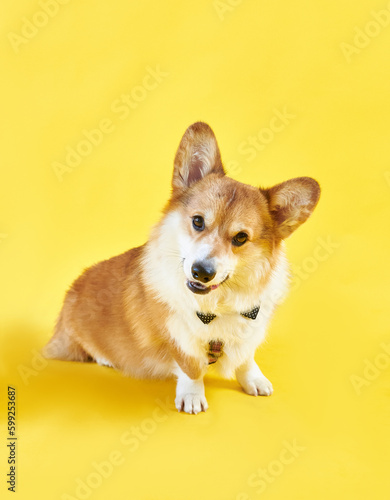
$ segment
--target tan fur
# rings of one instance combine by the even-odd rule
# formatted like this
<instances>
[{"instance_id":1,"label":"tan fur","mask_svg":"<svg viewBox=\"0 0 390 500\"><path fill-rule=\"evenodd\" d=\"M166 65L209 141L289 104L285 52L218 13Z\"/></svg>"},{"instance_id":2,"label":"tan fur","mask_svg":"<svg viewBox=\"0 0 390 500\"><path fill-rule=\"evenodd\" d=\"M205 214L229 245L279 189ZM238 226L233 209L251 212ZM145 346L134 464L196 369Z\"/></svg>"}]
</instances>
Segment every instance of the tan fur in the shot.
<instances>
[{"instance_id":1,"label":"tan fur","mask_svg":"<svg viewBox=\"0 0 390 500\"><path fill-rule=\"evenodd\" d=\"M90 358L111 360L113 366L127 374L137 377L146 377L154 375L151 371L143 367L142 361L148 357L158 365L170 362L173 358L191 374L198 372L185 355L180 353L164 331L164 319L168 313L166 306L155 299L145 288L141 275L144 246L130 250L123 254L97 264L88 269L76 280L66 296L61 314L53 337L44 350L45 357L69 360L84 361ZM130 286L133 281L137 286Z\"/></svg>"},{"instance_id":2,"label":"tan fur","mask_svg":"<svg viewBox=\"0 0 390 500\"><path fill-rule=\"evenodd\" d=\"M66 295L63 308L52 339L43 351L46 357L65 360L84 361L101 358L111 361L114 367L129 375L142 378L155 375L152 370L143 366L142 360L149 359L157 365L171 364L173 358L191 379L199 377L201 370L198 363L181 352L167 334L164 328L164 319L168 314L167 307L152 296L144 286L141 275L144 246L143 246L97 264L86 270L75 282ZM137 286L130 286L134 280Z\"/></svg>"},{"instance_id":3,"label":"tan fur","mask_svg":"<svg viewBox=\"0 0 390 500\"><path fill-rule=\"evenodd\" d=\"M184 352L169 332L167 324L173 313L172 308L164 298L163 282L160 290L151 285L148 262L149 250L157 247L165 228L164 224L172 214L178 214L182 223L180 230L190 241L210 245L210 258L229 259L235 262L235 267L228 279L214 295L216 308L223 313L227 294L240 293L253 286L260 292L267 284L280 259L280 242L306 220L313 210L319 198L319 188L317 182L308 178L294 179L269 189L261 189L240 183L225 176L217 143L213 132L207 124L197 123L187 129L177 151L172 182L173 191L160 222L155 228L146 244L88 268L74 283L66 295L53 337L44 349L44 355L49 358L80 361L95 360L108 363L124 373L136 377L165 377L173 374L176 363L189 378L195 380L203 376L207 367L207 341L205 345L204 358ZM195 232L192 224L192 218L200 214L208 221L204 232ZM239 247L232 246L232 239L243 230L248 236L248 242ZM161 266L165 265L165 257L161 256Z\"/></svg>"}]
</instances>

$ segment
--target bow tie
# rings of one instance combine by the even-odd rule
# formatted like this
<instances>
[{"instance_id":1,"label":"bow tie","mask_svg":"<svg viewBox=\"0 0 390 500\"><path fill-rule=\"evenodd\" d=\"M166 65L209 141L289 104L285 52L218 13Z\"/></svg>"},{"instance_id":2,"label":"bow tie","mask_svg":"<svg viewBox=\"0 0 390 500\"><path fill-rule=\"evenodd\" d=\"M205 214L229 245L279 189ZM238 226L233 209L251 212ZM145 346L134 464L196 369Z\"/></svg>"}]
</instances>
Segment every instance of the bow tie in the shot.
<instances>
[{"instance_id":1,"label":"bow tie","mask_svg":"<svg viewBox=\"0 0 390 500\"><path fill-rule=\"evenodd\" d=\"M215 314L209 313L196 312L196 313L198 317L204 324L208 324L214 319L217 317ZM241 312L240 315L250 319L255 320L257 316L260 309L260 306L256 306L256 307L249 311L245 312Z\"/></svg>"}]
</instances>

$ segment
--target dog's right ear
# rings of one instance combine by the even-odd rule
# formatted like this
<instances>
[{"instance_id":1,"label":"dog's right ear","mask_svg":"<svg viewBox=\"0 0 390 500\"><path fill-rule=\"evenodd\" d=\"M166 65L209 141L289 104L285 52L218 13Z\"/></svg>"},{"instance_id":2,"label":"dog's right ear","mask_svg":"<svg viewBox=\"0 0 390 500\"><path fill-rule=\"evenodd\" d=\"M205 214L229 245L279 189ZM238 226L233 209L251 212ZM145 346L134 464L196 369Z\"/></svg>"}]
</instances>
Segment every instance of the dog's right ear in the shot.
<instances>
[{"instance_id":1,"label":"dog's right ear","mask_svg":"<svg viewBox=\"0 0 390 500\"><path fill-rule=\"evenodd\" d=\"M222 164L219 148L214 134L211 128L205 123L201 122L197 122L190 126L186 131L181 141L176 154L174 162L174 169L172 181L173 190L178 189L182 190L189 187L211 173L216 173L221 175L225 175Z\"/></svg>"}]
</instances>

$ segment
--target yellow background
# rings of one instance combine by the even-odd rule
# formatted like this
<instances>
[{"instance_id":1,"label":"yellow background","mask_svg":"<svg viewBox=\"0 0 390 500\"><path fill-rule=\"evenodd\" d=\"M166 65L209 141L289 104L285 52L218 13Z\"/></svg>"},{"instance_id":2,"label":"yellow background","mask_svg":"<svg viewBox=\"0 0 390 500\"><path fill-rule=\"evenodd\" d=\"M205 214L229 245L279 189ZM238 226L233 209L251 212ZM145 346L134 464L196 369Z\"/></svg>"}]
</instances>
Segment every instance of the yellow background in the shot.
<instances>
[{"instance_id":1,"label":"yellow background","mask_svg":"<svg viewBox=\"0 0 390 500\"><path fill-rule=\"evenodd\" d=\"M0 19L1 93L0 273L1 277L1 411L0 496L7 494L6 409L7 385L17 387L18 423L18 499L108 498L145 500L248 499L388 499L390 455L389 358L382 345L390 346L388 315L390 187L389 130L390 98L389 88L390 4L373 0L326 2L278 2L243 0L181 2L85 0L56 3L47 19L41 15L45 1L2 2ZM158 409L157 400L174 402L174 381L134 381L104 367L52 361L46 365L36 354L49 337L66 289L84 267L144 242L169 194L173 154L186 127L198 119L209 123L217 135L224 162L238 181L267 186L304 174L319 180L323 194L313 217L288 240L288 254L294 270L293 289L271 324L267 343L257 352L261 367L276 389L272 398L254 398L243 394L236 382L207 378L206 389L210 410L196 417ZM61 183L53 169L53 162L65 163L66 147L75 148L83 138L83 130L95 130L104 119L111 120L111 130L78 165L63 174ZM276 110L295 116L249 162L241 144L269 127ZM130 93L141 98L125 118L111 108L119 98ZM158 69L165 74L154 90L138 89L149 69ZM94 465L108 460L116 450L123 460L104 476L96 476ZM298 445L300 451L282 463L287 443ZM77 492L77 479L95 484L91 490ZM385 10L381 27L371 11ZM143 438L125 439L139 427ZM268 479L259 482L258 469L265 469ZM42 26L37 29L25 27L32 21ZM29 35L21 43L22 30ZM323 242L333 245L324 251Z\"/></svg>"}]
</instances>

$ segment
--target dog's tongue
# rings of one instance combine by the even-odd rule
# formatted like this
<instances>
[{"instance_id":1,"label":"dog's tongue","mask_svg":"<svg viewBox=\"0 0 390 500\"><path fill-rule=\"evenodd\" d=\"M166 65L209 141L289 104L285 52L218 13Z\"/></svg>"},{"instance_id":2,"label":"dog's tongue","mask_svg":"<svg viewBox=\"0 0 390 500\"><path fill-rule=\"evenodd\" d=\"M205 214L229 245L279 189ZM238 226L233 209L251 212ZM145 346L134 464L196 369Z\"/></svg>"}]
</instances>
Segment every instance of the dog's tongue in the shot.
<instances>
[{"instance_id":1,"label":"dog's tongue","mask_svg":"<svg viewBox=\"0 0 390 500\"><path fill-rule=\"evenodd\" d=\"M209 342L210 352L213 353L221 353L222 349L222 341L211 341Z\"/></svg>"},{"instance_id":2,"label":"dog's tongue","mask_svg":"<svg viewBox=\"0 0 390 500\"><path fill-rule=\"evenodd\" d=\"M212 364L216 362L223 353L223 342L219 340L211 340L209 343L209 347L208 356L209 364Z\"/></svg>"},{"instance_id":3,"label":"dog's tongue","mask_svg":"<svg viewBox=\"0 0 390 500\"><path fill-rule=\"evenodd\" d=\"M212 285L209 287L201 283L193 281L191 283L194 287L199 289L200 290L207 290L205 289L210 288L210 290L216 290L214 289L218 288L219 284Z\"/></svg>"}]
</instances>

